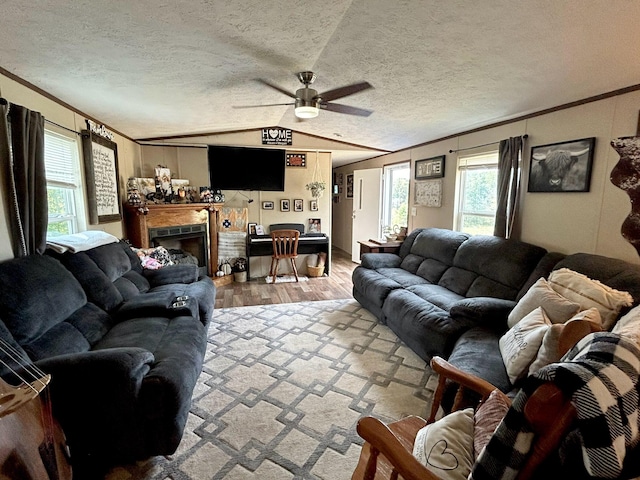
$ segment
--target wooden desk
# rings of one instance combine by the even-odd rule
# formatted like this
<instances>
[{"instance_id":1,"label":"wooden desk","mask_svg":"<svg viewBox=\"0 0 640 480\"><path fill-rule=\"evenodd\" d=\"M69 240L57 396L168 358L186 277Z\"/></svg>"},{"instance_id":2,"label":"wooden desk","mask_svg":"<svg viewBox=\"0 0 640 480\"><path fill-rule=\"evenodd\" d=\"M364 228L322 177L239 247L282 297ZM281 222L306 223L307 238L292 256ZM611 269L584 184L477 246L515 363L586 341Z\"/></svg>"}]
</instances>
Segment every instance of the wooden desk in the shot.
<instances>
[{"instance_id":1,"label":"wooden desk","mask_svg":"<svg viewBox=\"0 0 640 480\"><path fill-rule=\"evenodd\" d=\"M374 240L370 240L366 241L357 241L360 245L360 258L365 253L393 253L397 254L399 251L399 249L403 242L400 241L384 242Z\"/></svg>"}]
</instances>

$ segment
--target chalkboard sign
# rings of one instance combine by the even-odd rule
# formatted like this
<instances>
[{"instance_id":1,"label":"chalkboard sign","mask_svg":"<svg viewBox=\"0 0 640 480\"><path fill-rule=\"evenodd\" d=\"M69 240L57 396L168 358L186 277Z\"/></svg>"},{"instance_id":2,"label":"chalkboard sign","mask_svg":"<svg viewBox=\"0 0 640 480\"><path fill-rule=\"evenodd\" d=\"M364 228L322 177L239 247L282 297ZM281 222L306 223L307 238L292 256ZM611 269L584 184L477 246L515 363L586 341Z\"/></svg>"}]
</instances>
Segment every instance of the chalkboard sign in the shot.
<instances>
[{"instance_id":1,"label":"chalkboard sign","mask_svg":"<svg viewBox=\"0 0 640 480\"><path fill-rule=\"evenodd\" d=\"M116 143L95 134L87 130L82 130L84 160L90 223L94 224L121 221L118 168L117 149Z\"/></svg>"}]
</instances>

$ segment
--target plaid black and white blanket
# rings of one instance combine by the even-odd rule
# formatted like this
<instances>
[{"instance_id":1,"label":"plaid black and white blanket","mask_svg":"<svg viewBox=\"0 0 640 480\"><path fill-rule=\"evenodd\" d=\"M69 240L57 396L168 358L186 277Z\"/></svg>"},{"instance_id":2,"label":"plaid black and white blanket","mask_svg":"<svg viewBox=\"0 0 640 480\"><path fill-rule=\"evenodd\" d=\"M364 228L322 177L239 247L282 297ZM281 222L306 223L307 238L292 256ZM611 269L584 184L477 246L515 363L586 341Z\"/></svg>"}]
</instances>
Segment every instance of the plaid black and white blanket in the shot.
<instances>
[{"instance_id":1,"label":"plaid black and white blanket","mask_svg":"<svg viewBox=\"0 0 640 480\"><path fill-rule=\"evenodd\" d=\"M588 475L601 478L617 478L621 473L626 452L640 441L640 414L638 404L638 376L640 372L640 350L634 342L609 332L600 332L586 336L569 351L560 362L545 367L528 379L514 400L510 409L475 464L470 477L476 480L493 479L514 479L524 464L531 448L534 436L525 420L523 411L527 400L537 387L547 380L553 382L572 400L577 412L577 431L581 441L583 462Z\"/></svg>"}]
</instances>

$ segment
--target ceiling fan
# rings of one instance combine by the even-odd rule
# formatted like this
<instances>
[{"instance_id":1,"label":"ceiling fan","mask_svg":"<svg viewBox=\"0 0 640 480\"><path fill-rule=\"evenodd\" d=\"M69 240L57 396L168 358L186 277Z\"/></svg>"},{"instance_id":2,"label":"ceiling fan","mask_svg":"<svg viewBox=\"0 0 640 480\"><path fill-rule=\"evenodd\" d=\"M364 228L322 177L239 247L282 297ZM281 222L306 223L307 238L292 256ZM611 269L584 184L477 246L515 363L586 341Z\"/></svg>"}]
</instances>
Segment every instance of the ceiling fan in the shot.
<instances>
[{"instance_id":1,"label":"ceiling fan","mask_svg":"<svg viewBox=\"0 0 640 480\"><path fill-rule=\"evenodd\" d=\"M322 93L310 87L316 79L316 74L310 71L304 71L296 74L297 79L305 86L293 93L266 80L262 79L256 79L261 83L282 93L294 99L296 102L270 104L264 105L240 106L234 108L249 108L273 106L288 105L295 105L294 112L297 118L301 119L305 119L317 117L320 109L341 113L366 117L370 115L374 111L331 102L334 100L348 96L373 87L372 85L365 81L333 89Z\"/></svg>"}]
</instances>

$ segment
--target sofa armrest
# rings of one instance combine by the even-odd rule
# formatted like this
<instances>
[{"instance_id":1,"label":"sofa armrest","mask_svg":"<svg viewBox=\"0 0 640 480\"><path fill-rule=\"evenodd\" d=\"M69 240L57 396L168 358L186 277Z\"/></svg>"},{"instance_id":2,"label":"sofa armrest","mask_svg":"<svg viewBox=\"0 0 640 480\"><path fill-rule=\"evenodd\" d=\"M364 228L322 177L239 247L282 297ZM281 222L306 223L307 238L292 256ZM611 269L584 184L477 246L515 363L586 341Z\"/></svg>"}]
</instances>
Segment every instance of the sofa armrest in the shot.
<instances>
[{"instance_id":1,"label":"sofa armrest","mask_svg":"<svg viewBox=\"0 0 640 480\"><path fill-rule=\"evenodd\" d=\"M88 456L95 459L112 458L127 458L133 453L126 450L132 442L137 442L142 447L145 443L139 430L138 398L143 379L150 370L155 358L149 351L139 348L115 348L59 356L39 361L37 365L52 376L50 387L53 411L63 428L73 455Z\"/></svg>"},{"instance_id":2,"label":"sofa armrest","mask_svg":"<svg viewBox=\"0 0 640 480\"><path fill-rule=\"evenodd\" d=\"M159 317L172 318L185 315L199 318L198 303L196 298L186 296L178 298L173 292L167 291L144 293L123 303L114 316L118 322L134 318L155 316Z\"/></svg>"},{"instance_id":3,"label":"sofa armrest","mask_svg":"<svg viewBox=\"0 0 640 480\"><path fill-rule=\"evenodd\" d=\"M388 268L395 268L399 267L402 261L401 257L395 254L389 253L364 253L361 258L361 266L369 269Z\"/></svg>"},{"instance_id":4,"label":"sofa armrest","mask_svg":"<svg viewBox=\"0 0 640 480\"><path fill-rule=\"evenodd\" d=\"M196 282L198 279L198 266L191 264L180 264L176 265L170 265L157 270L144 270L143 274L152 287L170 284L188 284Z\"/></svg>"},{"instance_id":5,"label":"sofa armrest","mask_svg":"<svg viewBox=\"0 0 640 480\"><path fill-rule=\"evenodd\" d=\"M506 331L507 323L507 317L516 304L516 302L511 300L507 300L490 297L473 297L463 299L455 303L450 309L449 313L452 319L471 321L479 325L483 325L499 331Z\"/></svg>"}]
</instances>

